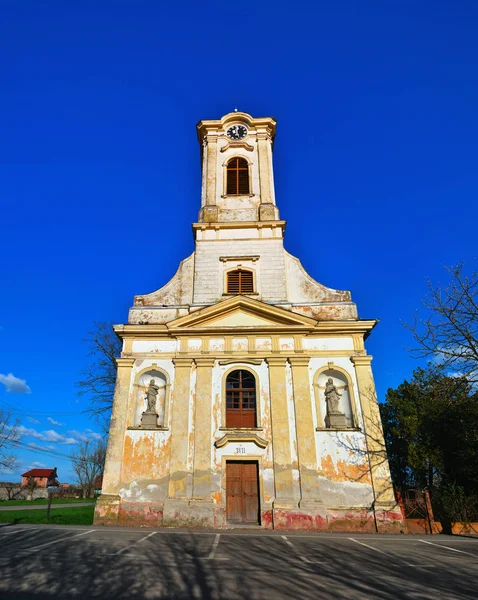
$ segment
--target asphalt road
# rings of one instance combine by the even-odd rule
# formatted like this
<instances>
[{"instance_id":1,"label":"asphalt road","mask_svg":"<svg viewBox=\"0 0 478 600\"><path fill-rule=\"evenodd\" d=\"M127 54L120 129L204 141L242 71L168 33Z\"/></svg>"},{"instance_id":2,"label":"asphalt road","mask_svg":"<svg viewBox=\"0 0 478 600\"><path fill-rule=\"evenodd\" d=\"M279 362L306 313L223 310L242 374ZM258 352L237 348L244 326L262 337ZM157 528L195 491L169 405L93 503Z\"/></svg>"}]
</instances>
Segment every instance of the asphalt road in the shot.
<instances>
[{"instance_id":1,"label":"asphalt road","mask_svg":"<svg viewBox=\"0 0 478 600\"><path fill-rule=\"evenodd\" d=\"M0 599L148 599L277 599L281 598L324 599L474 599L478 598L478 539L466 537L436 536L386 536L338 534L312 534L297 532L261 532L256 530L200 531L102 528L63 526L14 526L0 527Z\"/></svg>"},{"instance_id":2,"label":"asphalt road","mask_svg":"<svg viewBox=\"0 0 478 600\"><path fill-rule=\"evenodd\" d=\"M36 503L38 504L26 505L22 505L14 506L16 505L4 506L0 506L0 511L32 510L47 509L47 503ZM90 506L96 504L93 502L84 502L80 503L63 503L65 504L52 503L52 508L64 508L81 507Z\"/></svg>"}]
</instances>

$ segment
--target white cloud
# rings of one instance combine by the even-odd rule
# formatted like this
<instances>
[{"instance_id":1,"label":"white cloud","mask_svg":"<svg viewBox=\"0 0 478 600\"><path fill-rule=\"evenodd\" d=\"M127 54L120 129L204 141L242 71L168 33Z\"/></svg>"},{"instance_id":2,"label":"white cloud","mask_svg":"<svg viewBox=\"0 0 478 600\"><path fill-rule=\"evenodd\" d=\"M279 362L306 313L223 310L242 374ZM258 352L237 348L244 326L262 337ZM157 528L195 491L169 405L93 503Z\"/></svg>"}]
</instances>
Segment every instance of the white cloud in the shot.
<instances>
[{"instance_id":1,"label":"white cloud","mask_svg":"<svg viewBox=\"0 0 478 600\"><path fill-rule=\"evenodd\" d=\"M47 417L47 421L48 421L53 425L62 427L66 424L61 423L57 421L56 421L50 417Z\"/></svg>"},{"instance_id":2,"label":"white cloud","mask_svg":"<svg viewBox=\"0 0 478 600\"><path fill-rule=\"evenodd\" d=\"M7 392L21 394L30 394L32 389L27 385L26 380L16 377L11 373L7 374L9 375L0 374L0 381L5 387Z\"/></svg>"},{"instance_id":3,"label":"white cloud","mask_svg":"<svg viewBox=\"0 0 478 600\"><path fill-rule=\"evenodd\" d=\"M90 429L86 429L84 433L76 430L69 430L68 433L79 440L84 442L94 440L101 440L103 436L96 432L94 432Z\"/></svg>"},{"instance_id":4,"label":"white cloud","mask_svg":"<svg viewBox=\"0 0 478 600\"><path fill-rule=\"evenodd\" d=\"M34 468L38 468L45 467L47 466L43 463L37 461L33 461L29 467L30 469Z\"/></svg>"},{"instance_id":5,"label":"white cloud","mask_svg":"<svg viewBox=\"0 0 478 600\"><path fill-rule=\"evenodd\" d=\"M45 430L41 432L35 430L31 428L28 428L20 425L17 427L17 431L20 436L33 437L42 441L66 444L67 445L77 444L79 440L77 440L72 437L68 437L61 434L53 430Z\"/></svg>"},{"instance_id":6,"label":"white cloud","mask_svg":"<svg viewBox=\"0 0 478 600\"><path fill-rule=\"evenodd\" d=\"M36 424L40 424L42 423L38 420L31 417L27 417L27 420L31 423Z\"/></svg>"}]
</instances>

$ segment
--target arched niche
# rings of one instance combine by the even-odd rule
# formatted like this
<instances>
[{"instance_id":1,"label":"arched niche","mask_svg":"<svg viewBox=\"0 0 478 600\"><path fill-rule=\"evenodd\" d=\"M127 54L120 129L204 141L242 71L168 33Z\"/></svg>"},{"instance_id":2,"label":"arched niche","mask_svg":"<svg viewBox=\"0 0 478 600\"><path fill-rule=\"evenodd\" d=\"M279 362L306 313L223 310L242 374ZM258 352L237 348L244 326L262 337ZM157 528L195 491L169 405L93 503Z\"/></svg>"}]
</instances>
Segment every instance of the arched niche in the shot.
<instances>
[{"instance_id":1,"label":"arched niche","mask_svg":"<svg viewBox=\"0 0 478 600\"><path fill-rule=\"evenodd\" d=\"M140 374L136 383L136 397L134 425L137 427L141 425L142 414L147 410L147 402L146 395L150 381L154 380L156 384L159 388L156 400L155 410L158 415L158 427L167 427L168 407L168 396L169 384L166 374L154 367Z\"/></svg>"},{"instance_id":2,"label":"arched niche","mask_svg":"<svg viewBox=\"0 0 478 600\"><path fill-rule=\"evenodd\" d=\"M352 381L347 372L334 366L321 370L316 374L314 384L316 401L318 424L318 428L326 428L327 405L325 397L325 390L328 379L331 378L334 385L340 395L340 399L338 405L338 410L345 415L346 428L353 428L357 427L357 418L355 408L355 401Z\"/></svg>"}]
</instances>

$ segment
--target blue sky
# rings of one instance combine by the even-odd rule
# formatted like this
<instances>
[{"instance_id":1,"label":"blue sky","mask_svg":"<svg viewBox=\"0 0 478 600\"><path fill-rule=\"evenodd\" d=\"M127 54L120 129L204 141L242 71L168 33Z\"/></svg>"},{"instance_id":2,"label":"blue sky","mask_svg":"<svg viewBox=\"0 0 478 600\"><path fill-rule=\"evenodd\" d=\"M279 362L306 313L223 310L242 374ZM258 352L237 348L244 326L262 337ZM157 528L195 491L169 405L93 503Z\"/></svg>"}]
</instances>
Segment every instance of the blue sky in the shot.
<instances>
[{"instance_id":1,"label":"blue sky","mask_svg":"<svg viewBox=\"0 0 478 600\"><path fill-rule=\"evenodd\" d=\"M195 126L198 120L218 118L236 107L255 116L273 116L279 121L274 156L277 201L283 218L287 219L286 248L299 257L310 274L329 287L351 290L362 318L381 318L368 342L380 397L407 377L418 364L405 351L412 341L399 320L410 320L426 292L426 275L435 281L444 278L442 266L462 261L472 270L476 254L478 101L478 5L472 1L363 1L254 2L246 6L221 2L100 1L90 2L4 2L0 30L0 199L1 205L0 406L12 405L22 424L22 439L54 454L25 450L19 451L20 467L14 474L0 473L0 479L11 479L31 465L58 466L61 481L72 481L68 460L64 458L82 437L93 439L100 429L81 412L87 407L74 386L86 362L85 335L95 320L125 321L134 295L149 292L163 285L193 248L190 223L196 220L200 199L200 162Z\"/></svg>"}]
</instances>

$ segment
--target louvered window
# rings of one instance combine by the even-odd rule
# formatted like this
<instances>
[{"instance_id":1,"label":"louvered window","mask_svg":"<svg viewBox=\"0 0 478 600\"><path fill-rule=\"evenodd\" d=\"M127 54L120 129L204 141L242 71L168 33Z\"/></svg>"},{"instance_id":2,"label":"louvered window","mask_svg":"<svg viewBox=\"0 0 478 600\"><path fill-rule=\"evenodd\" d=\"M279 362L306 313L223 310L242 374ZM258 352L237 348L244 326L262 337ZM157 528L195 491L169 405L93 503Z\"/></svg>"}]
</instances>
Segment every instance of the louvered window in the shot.
<instances>
[{"instance_id":1,"label":"louvered window","mask_svg":"<svg viewBox=\"0 0 478 600\"><path fill-rule=\"evenodd\" d=\"M256 427L256 381L254 376L250 372L243 370L237 370L229 374L226 380L226 427L232 427L247 428Z\"/></svg>"},{"instance_id":2,"label":"louvered window","mask_svg":"<svg viewBox=\"0 0 478 600\"><path fill-rule=\"evenodd\" d=\"M227 195L247 195L250 193L249 182L249 169L247 161L243 158L232 158L227 165L227 189L226 191Z\"/></svg>"},{"instance_id":3,"label":"louvered window","mask_svg":"<svg viewBox=\"0 0 478 600\"><path fill-rule=\"evenodd\" d=\"M238 269L239 270L231 271L227 274L227 294L251 294L254 292L253 281L253 273L250 271Z\"/></svg>"}]
</instances>

